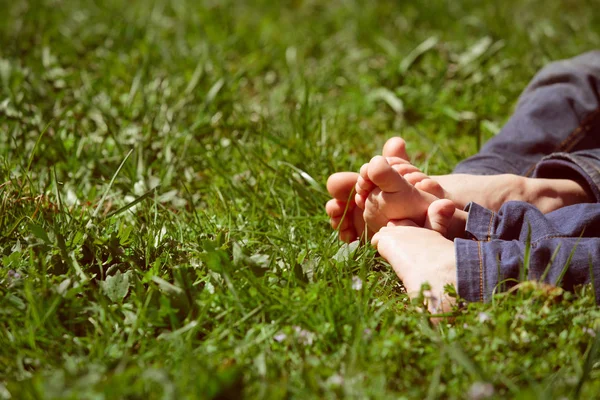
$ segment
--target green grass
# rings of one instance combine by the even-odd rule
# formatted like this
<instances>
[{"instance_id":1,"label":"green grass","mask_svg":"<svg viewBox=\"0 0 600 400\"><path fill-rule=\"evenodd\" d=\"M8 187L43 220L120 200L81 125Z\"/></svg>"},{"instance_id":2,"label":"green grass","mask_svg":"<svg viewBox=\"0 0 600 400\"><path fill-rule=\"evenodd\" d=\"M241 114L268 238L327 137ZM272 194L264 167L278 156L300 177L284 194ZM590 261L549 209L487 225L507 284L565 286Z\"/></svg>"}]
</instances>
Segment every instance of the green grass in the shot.
<instances>
[{"instance_id":1,"label":"green grass","mask_svg":"<svg viewBox=\"0 0 600 400\"><path fill-rule=\"evenodd\" d=\"M599 392L600 313L589 288L555 297L534 288L496 297L491 304L472 304L456 313L456 319L433 327L418 306L410 303L392 272L369 248L345 249L336 241L323 210L326 176L338 170L355 170L378 151L388 136L400 134L408 141L415 163L430 173L446 173L500 128L528 80L543 64L600 46L600 22L597 1L545 0L392 2L388 1L231 1L0 0L0 358L0 398L260 398L474 398L478 389L506 398L593 397ZM359 291L351 287L357 277L364 283Z\"/></svg>"}]
</instances>

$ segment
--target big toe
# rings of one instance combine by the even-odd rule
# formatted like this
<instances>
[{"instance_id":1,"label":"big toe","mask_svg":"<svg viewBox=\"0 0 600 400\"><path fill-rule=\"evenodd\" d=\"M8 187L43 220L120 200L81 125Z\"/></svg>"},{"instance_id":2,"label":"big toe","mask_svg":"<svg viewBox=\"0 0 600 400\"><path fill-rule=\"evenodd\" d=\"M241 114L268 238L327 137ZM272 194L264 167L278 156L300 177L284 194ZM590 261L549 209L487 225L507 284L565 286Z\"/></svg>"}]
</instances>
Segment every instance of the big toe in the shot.
<instances>
[{"instance_id":1,"label":"big toe","mask_svg":"<svg viewBox=\"0 0 600 400\"><path fill-rule=\"evenodd\" d=\"M348 211L352 211L355 207L354 203L336 199L331 199L326 203L325 208L327 215L331 218L338 217L344 215Z\"/></svg>"},{"instance_id":2,"label":"big toe","mask_svg":"<svg viewBox=\"0 0 600 400\"><path fill-rule=\"evenodd\" d=\"M358 180L359 174L354 172L339 172L333 174L328 178L327 183L327 189L331 196L336 199L347 201L350 197L353 191L354 187Z\"/></svg>"},{"instance_id":3,"label":"big toe","mask_svg":"<svg viewBox=\"0 0 600 400\"><path fill-rule=\"evenodd\" d=\"M403 138L397 137L393 137L389 139L384 145L382 153L384 157L398 157L408 161L408 155L406 151L406 143Z\"/></svg>"},{"instance_id":4,"label":"big toe","mask_svg":"<svg viewBox=\"0 0 600 400\"><path fill-rule=\"evenodd\" d=\"M381 156L375 156L370 162L368 168L368 176L370 180L384 192L397 192L405 190L410 187L409 183L391 167L385 158Z\"/></svg>"}]
</instances>

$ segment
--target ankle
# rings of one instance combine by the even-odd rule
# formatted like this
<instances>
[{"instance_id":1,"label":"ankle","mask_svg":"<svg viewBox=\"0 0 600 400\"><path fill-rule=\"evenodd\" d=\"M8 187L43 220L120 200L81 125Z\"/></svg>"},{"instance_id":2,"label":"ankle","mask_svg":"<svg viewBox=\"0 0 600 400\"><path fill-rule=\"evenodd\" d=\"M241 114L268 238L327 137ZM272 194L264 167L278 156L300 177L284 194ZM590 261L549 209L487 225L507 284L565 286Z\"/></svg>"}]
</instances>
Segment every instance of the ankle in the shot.
<instances>
[{"instance_id":1,"label":"ankle","mask_svg":"<svg viewBox=\"0 0 600 400\"><path fill-rule=\"evenodd\" d=\"M589 202L593 202L593 197L584 186L575 181L567 179L524 178L527 197L526 201L536 206L542 213L547 213L569 205Z\"/></svg>"},{"instance_id":2,"label":"ankle","mask_svg":"<svg viewBox=\"0 0 600 400\"><path fill-rule=\"evenodd\" d=\"M509 201L524 201L528 202L530 197L532 197L531 191L533 191L527 178L518 175L510 174L501 174L495 175L471 176L471 193L472 198L470 200L495 212L499 210L503 204Z\"/></svg>"}]
</instances>

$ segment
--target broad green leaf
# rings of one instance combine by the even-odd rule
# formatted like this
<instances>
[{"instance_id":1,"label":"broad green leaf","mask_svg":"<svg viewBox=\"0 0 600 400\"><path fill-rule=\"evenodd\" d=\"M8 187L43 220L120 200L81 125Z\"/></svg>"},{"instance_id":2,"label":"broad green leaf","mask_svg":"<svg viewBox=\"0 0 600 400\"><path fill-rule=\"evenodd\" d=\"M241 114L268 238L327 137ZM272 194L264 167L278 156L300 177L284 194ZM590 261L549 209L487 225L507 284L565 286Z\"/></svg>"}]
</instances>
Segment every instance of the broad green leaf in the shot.
<instances>
[{"instance_id":1,"label":"broad green leaf","mask_svg":"<svg viewBox=\"0 0 600 400\"><path fill-rule=\"evenodd\" d=\"M115 275L106 277L105 281L101 282L101 286L104 293L111 301L116 302L120 302L124 299L128 292L130 283L129 278L129 272L122 274L119 270Z\"/></svg>"},{"instance_id":2,"label":"broad green leaf","mask_svg":"<svg viewBox=\"0 0 600 400\"><path fill-rule=\"evenodd\" d=\"M338 251L332 258L336 261L342 263L350 261L353 256L361 243L357 240L353 242L348 244L346 243L342 244L342 245Z\"/></svg>"},{"instance_id":3,"label":"broad green leaf","mask_svg":"<svg viewBox=\"0 0 600 400\"><path fill-rule=\"evenodd\" d=\"M43 241L47 244L51 244L51 242L47 233L41 226L34 223L29 223L29 228L32 234L39 239Z\"/></svg>"}]
</instances>

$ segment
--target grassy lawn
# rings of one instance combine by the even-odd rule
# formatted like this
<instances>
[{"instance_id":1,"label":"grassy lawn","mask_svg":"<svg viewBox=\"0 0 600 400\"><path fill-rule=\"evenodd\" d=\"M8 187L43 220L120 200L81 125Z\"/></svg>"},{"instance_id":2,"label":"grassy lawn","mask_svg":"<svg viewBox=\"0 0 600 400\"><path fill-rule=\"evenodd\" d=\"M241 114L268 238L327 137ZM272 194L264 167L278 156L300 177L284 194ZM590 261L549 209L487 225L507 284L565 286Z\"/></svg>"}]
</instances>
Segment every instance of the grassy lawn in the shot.
<instances>
[{"instance_id":1,"label":"grassy lawn","mask_svg":"<svg viewBox=\"0 0 600 400\"><path fill-rule=\"evenodd\" d=\"M533 289L496 297L491 304L471 304L437 326L403 294L401 283L370 247L343 247L327 224L325 178L335 171L359 169L393 134L405 137L414 162L429 173L446 173L500 129L529 79L543 64L600 46L600 14L596 0L404 1L333 0L329 1L151 0L0 0L0 399L66 398L70 399L297 398L525 398L595 397L600 390L600 314L590 287L555 298Z\"/></svg>"}]
</instances>

